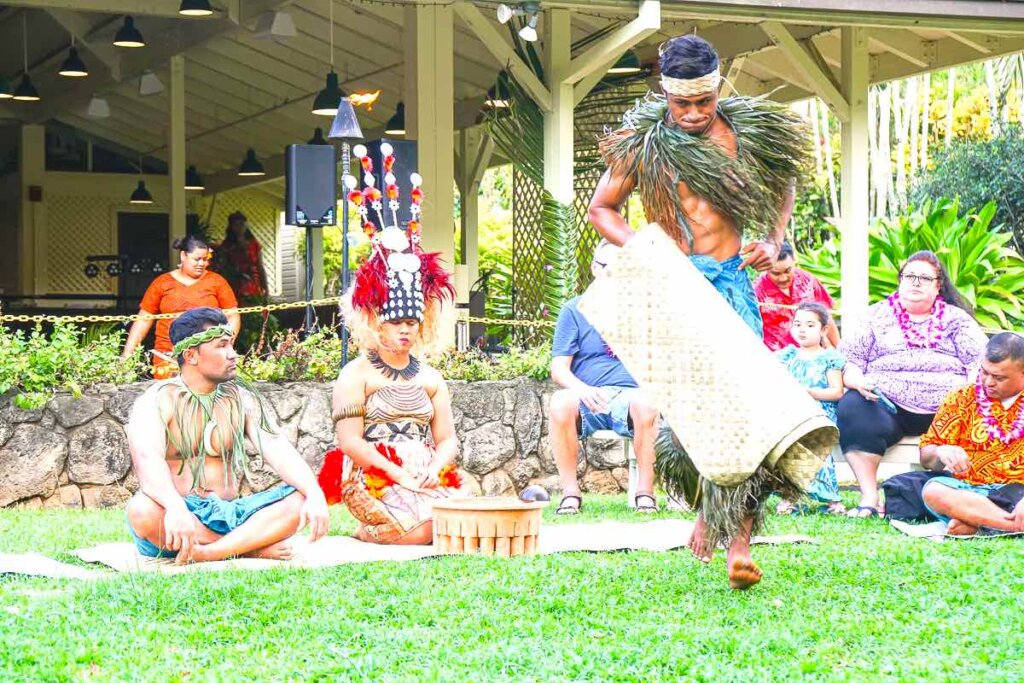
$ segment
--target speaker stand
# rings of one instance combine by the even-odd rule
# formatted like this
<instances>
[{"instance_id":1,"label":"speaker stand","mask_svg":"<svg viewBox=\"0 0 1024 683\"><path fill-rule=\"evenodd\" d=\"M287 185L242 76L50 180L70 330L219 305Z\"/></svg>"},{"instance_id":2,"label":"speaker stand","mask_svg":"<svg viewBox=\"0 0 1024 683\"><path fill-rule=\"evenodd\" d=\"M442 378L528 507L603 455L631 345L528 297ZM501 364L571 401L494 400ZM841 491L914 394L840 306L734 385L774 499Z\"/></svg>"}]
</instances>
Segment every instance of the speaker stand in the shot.
<instances>
[{"instance_id":1,"label":"speaker stand","mask_svg":"<svg viewBox=\"0 0 1024 683\"><path fill-rule=\"evenodd\" d=\"M313 260L312 249L313 227L307 224L305 228L305 257L306 301L309 302L313 299ZM306 337L314 332L314 309L312 303L306 303L305 323Z\"/></svg>"}]
</instances>

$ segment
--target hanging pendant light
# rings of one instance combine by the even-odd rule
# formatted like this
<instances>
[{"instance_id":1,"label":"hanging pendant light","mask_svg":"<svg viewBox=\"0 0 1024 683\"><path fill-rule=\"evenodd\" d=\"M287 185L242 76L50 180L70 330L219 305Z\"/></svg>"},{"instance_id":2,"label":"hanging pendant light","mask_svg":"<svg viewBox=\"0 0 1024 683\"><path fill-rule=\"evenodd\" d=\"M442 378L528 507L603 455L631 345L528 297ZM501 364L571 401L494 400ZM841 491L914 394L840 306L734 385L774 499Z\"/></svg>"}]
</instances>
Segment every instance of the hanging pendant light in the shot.
<instances>
[{"instance_id":1,"label":"hanging pendant light","mask_svg":"<svg viewBox=\"0 0 1024 683\"><path fill-rule=\"evenodd\" d=\"M314 133L313 137L307 141L307 144L312 145L326 145L331 144L324 136L322 127L316 127Z\"/></svg>"},{"instance_id":2,"label":"hanging pendant light","mask_svg":"<svg viewBox=\"0 0 1024 683\"><path fill-rule=\"evenodd\" d=\"M385 130L385 135L402 136L406 135L405 110L405 106L403 102L399 102L396 108L396 112L388 121Z\"/></svg>"},{"instance_id":3,"label":"hanging pendant light","mask_svg":"<svg viewBox=\"0 0 1024 683\"><path fill-rule=\"evenodd\" d=\"M13 98L13 93L10 88L10 84L4 77L0 76L0 100L5 99L9 99Z\"/></svg>"},{"instance_id":4,"label":"hanging pendant light","mask_svg":"<svg viewBox=\"0 0 1024 683\"><path fill-rule=\"evenodd\" d=\"M130 204L154 204L153 197L146 187L143 177L144 170L143 165L143 157L141 152L139 152L138 161L139 180L136 188L132 193L129 200Z\"/></svg>"},{"instance_id":5,"label":"hanging pendant light","mask_svg":"<svg viewBox=\"0 0 1024 683\"><path fill-rule=\"evenodd\" d=\"M607 72L609 74L632 74L639 73L642 69L639 58L633 50L627 50Z\"/></svg>"},{"instance_id":6,"label":"hanging pendant light","mask_svg":"<svg viewBox=\"0 0 1024 683\"><path fill-rule=\"evenodd\" d=\"M184 190L199 191L205 190L205 185L201 176L194 165L189 165L186 171Z\"/></svg>"},{"instance_id":7,"label":"hanging pendant light","mask_svg":"<svg viewBox=\"0 0 1024 683\"><path fill-rule=\"evenodd\" d=\"M138 92L140 96L147 96L157 94L164 90L164 86L158 77L154 72L147 70L140 76Z\"/></svg>"},{"instance_id":8,"label":"hanging pendant light","mask_svg":"<svg viewBox=\"0 0 1024 683\"><path fill-rule=\"evenodd\" d=\"M337 74L334 69L334 41L333 0L329 3L330 51L330 71L327 75L325 88L318 93L314 101L312 109L313 114L324 116L335 116L342 99L347 98L347 94L340 88Z\"/></svg>"},{"instance_id":9,"label":"hanging pendant light","mask_svg":"<svg viewBox=\"0 0 1024 683\"><path fill-rule=\"evenodd\" d=\"M257 158L253 148L249 148L238 170L237 176L253 177L265 175L265 171L263 166Z\"/></svg>"},{"instance_id":10,"label":"hanging pendant light","mask_svg":"<svg viewBox=\"0 0 1024 683\"><path fill-rule=\"evenodd\" d=\"M140 48L145 46L145 42L141 33L135 26L133 16L126 15L122 26L118 31L113 42L114 46L129 48Z\"/></svg>"},{"instance_id":11,"label":"hanging pendant light","mask_svg":"<svg viewBox=\"0 0 1024 683\"><path fill-rule=\"evenodd\" d=\"M94 118L108 118L110 115L110 107L108 101L104 98L94 95L90 101L86 111L87 116Z\"/></svg>"},{"instance_id":12,"label":"hanging pendant light","mask_svg":"<svg viewBox=\"0 0 1024 683\"><path fill-rule=\"evenodd\" d=\"M20 101L36 102L40 100L41 98L36 88L31 82L30 78L27 73L24 74L20 83L14 93L13 99Z\"/></svg>"},{"instance_id":13,"label":"hanging pendant light","mask_svg":"<svg viewBox=\"0 0 1024 683\"><path fill-rule=\"evenodd\" d=\"M508 73L501 70L494 84L488 89L485 102L485 105L492 108L504 108L509 106L511 98L511 94L508 82Z\"/></svg>"},{"instance_id":14,"label":"hanging pendant light","mask_svg":"<svg viewBox=\"0 0 1024 683\"><path fill-rule=\"evenodd\" d=\"M37 90L31 82L28 72L27 43L28 43L27 30L27 13L22 13L23 21L23 75L20 83L14 92L13 99L20 101L33 102L39 101L41 98Z\"/></svg>"},{"instance_id":15,"label":"hanging pendant light","mask_svg":"<svg viewBox=\"0 0 1024 683\"><path fill-rule=\"evenodd\" d=\"M68 56L62 64L58 72L61 76L77 78L86 77L89 75L88 70L84 62L80 57L77 49L74 43L74 37L72 37L72 44L69 50Z\"/></svg>"},{"instance_id":16,"label":"hanging pendant light","mask_svg":"<svg viewBox=\"0 0 1024 683\"><path fill-rule=\"evenodd\" d=\"M181 15L195 17L208 16L213 14L213 9L208 0L182 0L179 7L178 13Z\"/></svg>"},{"instance_id":17,"label":"hanging pendant light","mask_svg":"<svg viewBox=\"0 0 1024 683\"><path fill-rule=\"evenodd\" d=\"M337 110L339 103L343 98L347 98L347 94L340 88L337 74L333 70L327 75L325 88L319 92L314 101L312 112L314 114L324 116L334 116Z\"/></svg>"},{"instance_id":18,"label":"hanging pendant light","mask_svg":"<svg viewBox=\"0 0 1024 683\"><path fill-rule=\"evenodd\" d=\"M130 198L130 204L150 204L154 203L153 197L146 187L144 180L139 180L136 188L133 192Z\"/></svg>"}]
</instances>

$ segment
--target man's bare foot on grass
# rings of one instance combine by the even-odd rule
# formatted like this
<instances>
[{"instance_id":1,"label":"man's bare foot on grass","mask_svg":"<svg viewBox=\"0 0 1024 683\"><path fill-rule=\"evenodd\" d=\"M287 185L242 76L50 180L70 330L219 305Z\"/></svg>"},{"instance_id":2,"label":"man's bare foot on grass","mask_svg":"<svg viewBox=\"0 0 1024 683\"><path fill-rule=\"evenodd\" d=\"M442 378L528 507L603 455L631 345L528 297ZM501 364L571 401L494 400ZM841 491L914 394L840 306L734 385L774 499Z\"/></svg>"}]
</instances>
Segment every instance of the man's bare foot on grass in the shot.
<instances>
[{"instance_id":1,"label":"man's bare foot on grass","mask_svg":"<svg viewBox=\"0 0 1024 683\"><path fill-rule=\"evenodd\" d=\"M762 576L762 572L756 564L749 558L741 558L743 557L732 560L729 566L728 571L729 582L732 589L741 590L745 590L760 582Z\"/></svg>"},{"instance_id":2,"label":"man's bare foot on grass","mask_svg":"<svg viewBox=\"0 0 1024 683\"><path fill-rule=\"evenodd\" d=\"M687 546L696 558L706 563L711 561L714 550L708 542L706 531L706 524L701 515L698 515L693 531Z\"/></svg>"},{"instance_id":3,"label":"man's bare foot on grass","mask_svg":"<svg viewBox=\"0 0 1024 683\"><path fill-rule=\"evenodd\" d=\"M972 536L978 533L979 528L957 519L951 519L947 528L947 534L955 536Z\"/></svg>"},{"instance_id":4,"label":"man's bare foot on grass","mask_svg":"<svg viewBox=\"0 0 1024 683\"><path fill-rule=\"evenodd\" d=\"M286 539L245 554L245 557L254 558L287 561L292 559L294 548L291 539Z\"/></svg>"}]
</instances>

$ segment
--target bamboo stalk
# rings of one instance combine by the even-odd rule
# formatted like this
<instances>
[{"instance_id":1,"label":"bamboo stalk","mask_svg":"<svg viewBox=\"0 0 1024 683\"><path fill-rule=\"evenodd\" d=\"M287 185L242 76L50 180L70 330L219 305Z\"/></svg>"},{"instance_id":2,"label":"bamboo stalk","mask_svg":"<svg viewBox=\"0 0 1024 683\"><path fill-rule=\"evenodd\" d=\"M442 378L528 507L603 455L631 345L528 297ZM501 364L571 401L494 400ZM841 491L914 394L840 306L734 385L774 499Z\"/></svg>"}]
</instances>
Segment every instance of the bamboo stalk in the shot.
<instances>
[{"instance_id":1,"label":"bamboo stalk","mask_svg":"<svg viewBox=\"0 0 1024 683\"><path fill-rule=\"evenodd\" d=\"M946 117L945 146L948 150L952 143L954 123L955 97L956 71L955 67L949 67L947 74L947 106Z\"/></svg>"},{"instance_id":2,"label":"bamboo stalk","mask_svg":"<svg viewBox=\"0 0 1024 683\"><path fill-rule=\"evenodd\" d=\"M928 163L928 149L930 122L931 78L931 73L926 73L922 75L921 95L922 106L920 145L920 168L923 172L927 169Z\"/></svg>"},{"instance_id":3,"label":"bamboo stalk","mask_svg":"<svg viewBox=\"0 0 1024 683\"><path fill-rule=\"evenodd\" d=\"M908 81L907 96L909 103L910 118L909 123L909 148L910 174L912 178L917 176L919 158L918 153L920 127L919 125L920 103L917 77L913 77Z\"/></svg>"},{"instance_id":4,"label":"bamboo stalk","mask_svg":"<svg viewBox=\"0 0 1024 683\"><path fill-rule=\"evenodd\" d=\"M905 100L901 93L902 88L899 82L894 82L892 92L893 108L896 143L896 193L898 200L898 208L901 212L907 206L907 190L906 143L909 126L909 119Z\"/></svg>"},{"instance_id":5,"label":"bamboo stalk","mask_svg":"<svg viewBox=\"0 0 1024 683\"><path fill-rule=\"evenodd\" d=\"M879 107L878 151L879 157L880 202L881 206L877 215L882 216L887 215L887 211L894 208L893 193L893 178L891 152L891 134L890 130L891 108L891 100L888 90L891 86L887 86L883 93L880 88L879 96L876 101Z\"/></svg>"},{"instance_id":6,"label":"bamboo stalk","mask_svg":"<svg viewBox=\"0 0 1024 683\"><path fill-rule=\"evenodd\" d=\"M812 124L812 133L815 141L814 148L816 177L820 178L823 174L824 168L820 130L820 124L818 110L818 101L816 97L809 100L809 108L808 115Z\"/></svg>"},{"instance_id":7,"label":"bamboo stalk","mask_svg":"<svg viewBox=\"0 0 1024 683\"><path fill-rule=\"evenodd\" d=\"M823 135L825 157L826 175L832 212L832 216L838 219L841 215L834 171L832 140L829 112L828 107L820 107L821 120Z\"/></svg>"},{"instance_id":8,"label":"bamboo stalk","mask_svg":"<svg viewBox=\"0 0 1024 683\"><path fill-rule=\"evenodd\" d=\"M988 95L990 114L990 127L993 137L999 136L1001 131L998 107L999 92L996 83L994 61L990 60L985 62L985 72Z\"/></svg>"},{"instance_id":9,"label":"bamboo stalk","mask_svg":"<svg viewBox=\"0 0 1024 683\"><path fill-rule=\"evenodd\" d=\"M869 87L868 100L868 126L869 158L869 178L870 182L869 199L869 209L870 215L879 216L879 175L880 169L877 133L878 127L878 86Z\"/></svg>"}]
</instances>

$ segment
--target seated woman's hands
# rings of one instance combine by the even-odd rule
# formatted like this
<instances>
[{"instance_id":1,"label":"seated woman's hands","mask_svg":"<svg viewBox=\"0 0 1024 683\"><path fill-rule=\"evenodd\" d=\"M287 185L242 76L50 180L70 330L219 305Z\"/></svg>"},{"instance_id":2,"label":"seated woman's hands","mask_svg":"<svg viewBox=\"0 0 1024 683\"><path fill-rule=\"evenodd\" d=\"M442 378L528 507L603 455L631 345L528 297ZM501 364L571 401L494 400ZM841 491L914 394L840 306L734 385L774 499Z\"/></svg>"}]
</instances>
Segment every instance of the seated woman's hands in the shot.
<instances>
[{"instance_id":1,"label":"seated woman's hands","mask_svg":"<svg viewBox=\"0 0 1024 683\"><path fill-rule=\"evenodd\" d=\"M878 401L879 397L875 392L875 387L873 383L864 379L854 387L866 400L874 402Z\"/></svg>"},{"instance_id":2,"label":"seated woman's hands","mask_svg":"<svg viewBox=\"0 0 1024 683\"><path fill-rule=\"evenodd\" d=\"M419 487L426 489L435 489L440 486L439 475L440 467L439 467L432 463L429 467L422 471L419 476Z\"/></svg>"}]
</instances>

